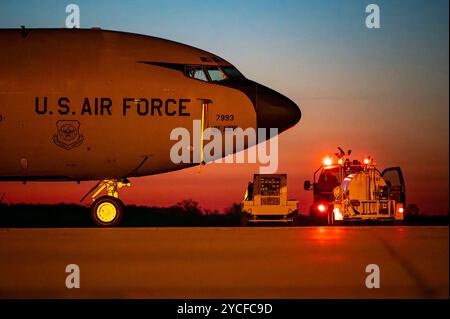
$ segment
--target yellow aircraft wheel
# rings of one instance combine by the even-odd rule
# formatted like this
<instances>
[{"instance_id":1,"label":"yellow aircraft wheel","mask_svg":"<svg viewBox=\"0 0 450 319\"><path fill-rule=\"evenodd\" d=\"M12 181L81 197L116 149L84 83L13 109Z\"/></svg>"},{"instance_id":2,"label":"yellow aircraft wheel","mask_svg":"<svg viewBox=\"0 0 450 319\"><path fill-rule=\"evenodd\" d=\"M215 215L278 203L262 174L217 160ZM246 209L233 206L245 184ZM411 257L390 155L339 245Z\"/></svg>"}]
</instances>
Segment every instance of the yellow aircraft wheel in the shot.
<instances>
[{"instance_id":1,"label":"yellow aircraft wheel","mask_svg":"<svg viewBox=\"0 0 450 319\"><path fill-rule=\"evenodd\" d=\"M102 196L95 201L91 209L91 218L97 226L108 227L118 226L123 216L124 205L120 200L114 197L110 196Z\"/></svg>"}]
</instances>

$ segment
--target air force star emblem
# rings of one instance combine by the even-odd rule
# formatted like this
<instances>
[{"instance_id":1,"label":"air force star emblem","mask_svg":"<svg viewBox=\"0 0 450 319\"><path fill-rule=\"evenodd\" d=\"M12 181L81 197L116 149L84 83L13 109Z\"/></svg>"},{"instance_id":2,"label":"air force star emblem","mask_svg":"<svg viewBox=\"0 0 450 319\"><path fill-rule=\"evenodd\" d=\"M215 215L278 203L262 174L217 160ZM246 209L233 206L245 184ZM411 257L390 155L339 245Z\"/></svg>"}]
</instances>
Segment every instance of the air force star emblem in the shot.
<instances>
[{"instance_id":1,"label":"air force star emblem","mask_svg":"<svg viewBox=\"0 0 450 319\"><path fill-rule=\"evenodd\" d=\"M83 142L84 136L80 134L79 127L80 129L80 123L76 120L61 120L56 122L57 129L57 133L53 135L53 140L56 145L67 150L80 146Z\"/></svg>"}]
</instances>

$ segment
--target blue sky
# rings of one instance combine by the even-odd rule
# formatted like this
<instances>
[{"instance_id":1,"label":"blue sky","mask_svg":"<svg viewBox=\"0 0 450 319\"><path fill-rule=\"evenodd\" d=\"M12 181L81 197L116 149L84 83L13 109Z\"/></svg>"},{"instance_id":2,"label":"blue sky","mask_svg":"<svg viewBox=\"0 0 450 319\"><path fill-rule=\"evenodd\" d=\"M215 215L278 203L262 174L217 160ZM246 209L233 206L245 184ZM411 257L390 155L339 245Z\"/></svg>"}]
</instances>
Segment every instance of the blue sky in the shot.
<instances>
[{"instance_id":1,"label":"blue sky","mask_svg":"<svg viewBox=\"0 0 450 319\"><path fill-rule=\"evenodd\" d=\"M372 66L378 62L388 61L387 66L411 68L403 77L413 77L424 68L429 72L433 71L444 82L448 71L448 1L416 1L406 0L376 1L381 9L381 30L369 30L364 27L365 6L375 1L340 0L297 1L148 1L2 1L0 13L0 28L25 26L31 27L64 27L66 4L77 3L81 10L81 27L87 28L98 26L103 28L147 34L187 43L221 55L236 64L245 74L268 84L279 83L290 95L299 93L324 95L324 90L310 84L304 87L307 92L299 92L296 83L299 79L298 73L315 73L323 79L337 74L359 78L366 78L365 73L384 71ZM358 81L366 95L371 94L373 85L364 80ZM352 94L355 89L352 83L348 88ZM409 88L401 88L403 95ZM391 90L386 83L385 91Z\"/></svg>"}]
</instances>

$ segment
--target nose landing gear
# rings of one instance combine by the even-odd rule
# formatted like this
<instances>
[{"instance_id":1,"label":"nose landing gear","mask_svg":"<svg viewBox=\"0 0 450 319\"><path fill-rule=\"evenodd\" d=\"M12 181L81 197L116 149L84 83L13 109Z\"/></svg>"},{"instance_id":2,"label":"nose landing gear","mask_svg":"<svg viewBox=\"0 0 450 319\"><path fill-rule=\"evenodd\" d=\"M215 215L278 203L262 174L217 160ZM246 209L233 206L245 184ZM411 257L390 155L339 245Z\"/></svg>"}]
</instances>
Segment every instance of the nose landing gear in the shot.
<instances>
[{"instance_id":1,"label":"nose landing gear","mask_svg":"<svg viewBox=\"0 0 450 319\"><path fill-rule=\"evenodd\" d=\"M91 219L97 226L106 227L111 227L118 226L122 219L124 212L124 204L119 198L119 194L118 190L123 187L131 185L127 178L123 178L121 179L110 179L101 181L95 186L84 196L82 200L92 193L93 193L92 198L94 202L91 208ZM104 189L107 194L96 199L96 198Z\"/></svg>"}]
</instances>

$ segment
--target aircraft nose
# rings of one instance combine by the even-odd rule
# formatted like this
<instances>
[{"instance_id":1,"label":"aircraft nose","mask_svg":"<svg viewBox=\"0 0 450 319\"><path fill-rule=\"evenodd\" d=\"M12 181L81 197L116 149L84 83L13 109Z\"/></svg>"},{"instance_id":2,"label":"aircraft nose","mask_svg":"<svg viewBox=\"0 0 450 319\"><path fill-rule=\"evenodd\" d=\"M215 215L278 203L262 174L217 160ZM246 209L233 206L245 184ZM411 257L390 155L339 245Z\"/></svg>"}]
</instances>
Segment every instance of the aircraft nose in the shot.
<instances>
[{"instance_id":1,"label":"aircraft nose","mask_svg":"<svg viewBox=\"0 0 450 319\"><path fill-rule=\"evenodd\" d=\"M265 86L250 80L244 79L246 80L231 80L219 82L217 83L242 91L251 101L255 109L257 117L257 127L266 129L273 128L278 128L278 134L284 131L298 123L301 117L301 112L298 106L293 101L281 94Z\"/></svg>"},{"instance_id":2,"label":"aircraft nose","mask_svg":"<svg viewBox=\"0 0 450 319\"><path fill-rule=\"evenodd\" d=\"M257 105L256 109L257 113L257 126L260 128L278 128L278 132L280 133L284 131L298 123L301 117L301 112L296 103L283 95L265 86L258 84L257 87Z\"/></svg>"}]
</instances>

